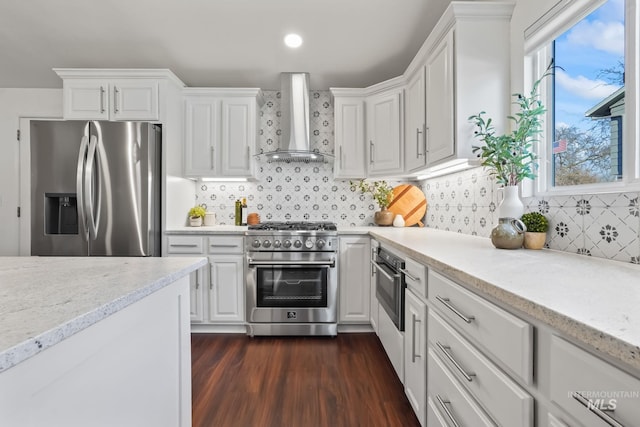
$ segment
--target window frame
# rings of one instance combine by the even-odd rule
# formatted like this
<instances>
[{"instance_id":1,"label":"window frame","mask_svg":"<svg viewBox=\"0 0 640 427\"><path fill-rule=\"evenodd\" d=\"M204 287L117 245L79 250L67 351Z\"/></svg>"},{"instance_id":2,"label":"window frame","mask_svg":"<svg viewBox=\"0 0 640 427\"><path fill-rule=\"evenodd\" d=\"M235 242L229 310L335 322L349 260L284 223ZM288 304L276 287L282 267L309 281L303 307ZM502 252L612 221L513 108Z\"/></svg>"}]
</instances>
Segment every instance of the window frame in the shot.
<instances>
[{"instance_id":1,"label":"window frame","mask_svg":"<svg viewBox=\"0 0 640 427\"><path fill-rule=\"evenodd\" d=\"M620 181L553 187L553 162L551 144L554 120L550 108L544 118L544 131L536 149L539 158L538 176L534 182L525 183L524 193L533 193L538 196L566 195L604 193L616 193L640 190L640 142L637 137L640 133L639 101L638 90L640 86L639 77L639 67L640 32L638 23L640 19L640 10L635 0L625 0L625 111L623 127L623 175ZM525 46L524 71L525 93L529 91L533 84L544 72L552 57L553 41L608 0L561 0L525 31ZM550 106L553 99L553 79L547 79L540 87L540 95L543 105Z\"/></svg>"}]
</instances>

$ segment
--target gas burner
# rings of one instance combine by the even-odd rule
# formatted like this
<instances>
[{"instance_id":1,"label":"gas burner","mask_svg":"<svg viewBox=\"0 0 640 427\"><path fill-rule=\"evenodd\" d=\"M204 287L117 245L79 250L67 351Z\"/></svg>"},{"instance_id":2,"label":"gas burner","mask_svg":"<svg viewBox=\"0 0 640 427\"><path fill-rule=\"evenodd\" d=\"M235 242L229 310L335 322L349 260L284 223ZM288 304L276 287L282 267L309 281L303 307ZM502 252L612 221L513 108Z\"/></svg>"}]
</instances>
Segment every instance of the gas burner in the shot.
<instances>
[{"instance_id":1,"label":"gas burner","mask_svg":"<svg viewBox=\"0 0 640 427\"><path fill-rule=\"evenodd\" d=\"M302 221L298 222L266 222L254 225L249 225L248 230L264 231L336 231L337 229L336 224L331 222L307 222Z\"/></svg>"}]
</instances>

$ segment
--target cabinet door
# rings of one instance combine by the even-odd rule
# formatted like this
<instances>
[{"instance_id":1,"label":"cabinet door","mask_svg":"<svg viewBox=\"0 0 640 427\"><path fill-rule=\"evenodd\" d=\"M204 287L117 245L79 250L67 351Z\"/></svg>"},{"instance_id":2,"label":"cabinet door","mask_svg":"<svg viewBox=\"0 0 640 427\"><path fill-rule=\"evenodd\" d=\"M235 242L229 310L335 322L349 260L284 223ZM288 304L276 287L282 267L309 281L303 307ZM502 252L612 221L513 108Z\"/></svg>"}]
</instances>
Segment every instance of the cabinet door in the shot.
<instances>
[{"instance_id":1,"label":"cabinet door","mask_svg":"<svg viewBox=\"0 0 640 427\"><path fill-rule=\"evenodd\" d=\"M366 176L365 153L364 103L361 97L336 97L334 103L335 133L335 144L336 150L334 164L334 178L362 178Z\"/></svg>"},{"instance_id":2,"label":"cabinet door","mask_svg":"<svg viewBox=\"0 0 640 427\"><path fill-rule=\"evenodd\" d=\"M366 235L356 237L340 237L339 250L339 292L340 298L339 323L354 323L369 324L370 320L369 304L370 300L370 289L369 282L362 279L369 276L370 268L370 238Z\"/></svg>"},{"instance_id":3,"label":"cabinet door","mask_svg":"<svg viewBox=\"0 0 640 427\"><path fill-rule=\"evenodd\" d=\"M400 109L402 95L400 90L394 90L387 93L373 96L366 101L367 115L369 170L369 175L374 176L394 175L403 173L403 164L401 140Z\"/></svg>"},{"instance_id":4,"label":"cabinet door","mask_svg":"<svg viewBox=\"0 0 640 427\"><path fill-rule=\"evenodd\" d=\"M405 122L404 142L405 164L405 171L410 172L415 171L425 167L426 162L425 113L425 70L422 66L408 82L405 91L405 110L404 114Z\"/></svg>"},{"instance_id":5,"label":"cabinet door","mask_svg":"<svg viewBox=\"0 0 640 427\"><path fill-rule=\"evenodd\" d=\"M256 115L255 100L237 99L222 99L221 146L222 153L221 172L223 176L232 177L253 177L253 161L252 157L254 148L253 145L256 138Z\"/></svg>"},{"instance_id":6,"label":"cabinet door","mask_svg":"<svg viewBox=\"0 0 640 427\"><path fill-rule=\"evenodd\" d=\"M99 120L109 120L109 85L108 81L95 79L65 79L63 86L63 119Z\"/></svg>"},{"instance_id":7,"label":"cabinet door","mask_svg":"<svg viewBox=\"0 0 640 427\"><path fill-rule=\"evenodd\" d=\"M427 382L426 373L426 339L427 335L426 330L426 304L413 294L410 290L405 289L405 328L404 351L405 380L404 384L407 397L422 426L425 425L426 415L426 380Z\"/></svg>"},{"instance_id":8,"label":"cabinet door","mask_svg":"<svg viewBox=\"0 0 640 427\"><path fill-rule=\"evenodd\" d=\"M216 164L217 149L219 139L218 135L219 131L219 104L216 99L207 97L194 97L185 99L185 170L184 174L187 176L208 176L215 175L217 171Z\"/></svg>"},{"instance_id":9,"label":"cabinet door","mask_svg":"<svg viewBox=\"0 0 640 427\"><path fill-rule=\"evenodd\" d=\"M453 62L453 30L437 46L428 58L426 68L426 130L427 166L432 166L447 159L455 154L454 127L454 96L453 79L454 75Z\"/></svg>"},{"instance_id":10,"label":"cabinet door","mask_svg":"<svg viewBox=\"0 0 640 427\"><path fill-rule=\"evenodd\" d=\"M210 269L208 301L209 320L214 323L219 322L234 322L232 323L244 322L243 255L221 255L214 257L210 257Z\"/></svg>"},{"instance_id":11,"label":"cabinet door","mask_svg":"<svg viewBox=\"0 0 640 427\"><path fill-rule=\"evenodd\" d=\"M376 279L377 271L373 264L370 262L369 270L370 284L370 322L373 329L377 335L378 331L379 305L376 295ZM374 260L376 256L379 244L375 239L371 239L370 243L371 247L371 256L370 261Z\"/></svg>"},{"instance_id":12,"label":"cabinet door","mask_svg":"<svg viewBox=\"0 0 640 427\"><path fill-rule=\"evenodd\" d=\"M203 310L203 293L206 271L205 267L197 270L190 275L190 313L191 323L200 323L204 321Z\"/></svg>"},{"instance_id":13,"label":"cabinet door","mask_svg":"<svg viewBox=\"0 0 640 427\"><path fill-rule=\"evenodd\" d=\"M147 120L154 121L159 119L159 84L157 80L151 79L119 79L113 81L111 85L111 120Z\"/></svg>"}]
</instances>

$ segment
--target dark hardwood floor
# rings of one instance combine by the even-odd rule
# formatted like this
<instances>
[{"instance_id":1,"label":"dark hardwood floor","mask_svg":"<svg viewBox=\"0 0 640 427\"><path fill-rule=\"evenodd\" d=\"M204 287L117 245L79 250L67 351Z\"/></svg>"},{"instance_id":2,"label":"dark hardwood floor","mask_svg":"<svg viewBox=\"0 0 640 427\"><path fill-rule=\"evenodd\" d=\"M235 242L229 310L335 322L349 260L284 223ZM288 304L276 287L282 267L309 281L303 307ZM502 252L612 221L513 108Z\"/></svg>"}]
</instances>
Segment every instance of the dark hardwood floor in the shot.
<instances>
[{"instance_id":1,"label":"dark hardwood floor","mask_svg":"<svg viewBox=\"0 0 640 427\"><path fill-rule=\"evenodd\" d=\"M419 425L400 383L376 335L372 334L342 334L335 338L323 337L262 337L252 338L242 335L192 334L192 375L193 427L251 427L380 426L388 427L395 426L410 427Z\"/></svg>"}]
</instances>

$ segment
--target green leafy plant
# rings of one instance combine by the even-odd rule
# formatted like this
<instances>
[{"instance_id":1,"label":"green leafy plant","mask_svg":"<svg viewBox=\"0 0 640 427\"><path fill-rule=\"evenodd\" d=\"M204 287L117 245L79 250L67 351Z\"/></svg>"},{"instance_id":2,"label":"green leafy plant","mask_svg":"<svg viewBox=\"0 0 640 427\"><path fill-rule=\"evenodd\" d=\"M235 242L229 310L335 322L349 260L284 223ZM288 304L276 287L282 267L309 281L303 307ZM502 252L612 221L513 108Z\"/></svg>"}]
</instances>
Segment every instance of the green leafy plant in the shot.
<instances>
[{"instance_id":1,"label":"green leafy plant","mask_svg":"<svg viewBox=\"0 0 640 427\"><path fill-rule=\"evenodd\" d=\"M197 218L199 217L204 218L206 213L205 209L201 206L195 206L189 210L189 216L192 218Z\"/></svg>"},{"instance_id":2,"label":"green leafy plant","mask_svg":"<svg viewBox=\"0 0 640 427\"><path fill-rule=\"evenodd\" d=\"M527 232L547 232L549 224L547 218L542 214L538 212L530 212L522 215L521 220L527 228Z\"/></svg>"},{"instance_id":3,"label":"green leafy plant","mask_svg":"<svg viewBox=\"0 0 640 427\"><path fill-rule=\"evenodd\" d=\"M372 196L376 201L381 209L388 207L393 199L393 188L388 185L386 181L379 181L367 182L363 179L359 180L361 181L355 182L349 181L353 192L358 188L363 193L371 193Z\"/></svg>"},{"instance_id":4,"label":"green leafy plant","mask_svg":"<svg viewBox=\"0 0 640 427\"><path fill-rule=\"evenodd\" d=\"M542 103L538 92L540 84L545 77L551 74L553 66L553 61L539 80L535 82L530 92L527 96L517 93L512 95L515 99L513 104L519 106L519 112L507 117L512 123L514 130L510 133L497 136L491 118L485 118L486 112L482 111L478 114L470 116L468 120L476 125L475 136L485 143L481 146L473 146L472 149L482 161L481 165L490 170L490 174L494 176L499 184L506 186L516 185L526 178L535 178L538 158L533 149L533 144L539 141L539 136L543 132L542 117L546 111Z\"/></svg>"}]
</instances>

